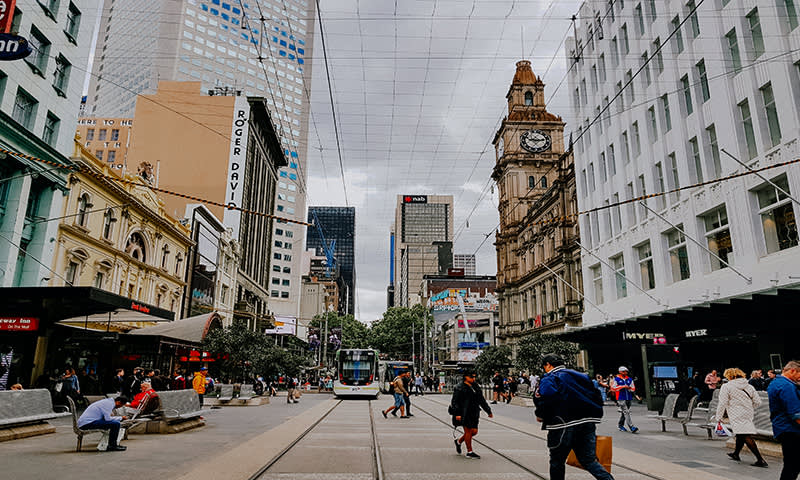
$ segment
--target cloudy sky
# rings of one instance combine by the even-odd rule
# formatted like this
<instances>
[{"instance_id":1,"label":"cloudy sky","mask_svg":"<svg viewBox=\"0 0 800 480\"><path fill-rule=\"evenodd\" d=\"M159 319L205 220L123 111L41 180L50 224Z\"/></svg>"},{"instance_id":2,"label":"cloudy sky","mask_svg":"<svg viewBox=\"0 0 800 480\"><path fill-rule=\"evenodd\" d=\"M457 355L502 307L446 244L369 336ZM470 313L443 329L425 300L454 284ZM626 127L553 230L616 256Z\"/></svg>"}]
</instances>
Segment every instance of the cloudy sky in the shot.
<instances>
[{"instance_id":1,"label":"cloudy sky","mask_svg":"<svg viewBox=\"0 0 800 480\"><path fill-rule=\"evenodd\" d=\"M489 177L495 161L491 140L506 112L505 97L518 60L523 56L532 62L534 72L545 80L548 110L569 119L563 39L571 32L570 16L578 11L579 0L330 0L320 2L344 169L344 181L340 169L319 27L314 46L311 119L309 124L308 205L345 205L356 206L356 317L367 322L380 318L386 306L386 288L389 282L389 231L398 194L452 194L455 201L455 253L477 253L477 274L497 274L493 239L484 240L498 226L497 194Z\"/></svg>"}]
</instances>

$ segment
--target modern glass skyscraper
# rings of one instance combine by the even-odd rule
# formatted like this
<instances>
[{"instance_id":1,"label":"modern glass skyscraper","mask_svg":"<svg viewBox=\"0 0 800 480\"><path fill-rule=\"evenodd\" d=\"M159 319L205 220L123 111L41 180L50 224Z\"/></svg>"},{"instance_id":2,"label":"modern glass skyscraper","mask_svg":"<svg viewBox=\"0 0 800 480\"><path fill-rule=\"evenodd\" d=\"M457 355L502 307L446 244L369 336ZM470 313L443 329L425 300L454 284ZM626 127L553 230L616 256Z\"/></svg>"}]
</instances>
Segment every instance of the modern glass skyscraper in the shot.
<instances>
[{"instance_id":1,"label":"modern glass skyscraper","mask_svg":"<svg viewBox=\"0 0 800 480\"><path fill-rule=\"evenodd\" d=\"M308 220L310 224L315 221L314 212L320 223L328 246L332 241L336 241L334 251L339 273L344 281L347 290L343 294L345 301L340 304L340 313L354 314L355 282L355 207L341 207L309 206ZM321 237L315 227L308 227L308 231L306 243L306 248L315 250L316 255L321 256L325 255Z\"/></svg>"},{"instance_id":2,"label":"modern glass skyscraper","mask_svg":"<svg viewBox=\"0 0 800 480\"><path fill-rule=\"evenodd\" d=\"M105 0L103 7L85 115L108 117L133 117L137 94L154 94L159 80L184 81L199 81L208 93L239 91L245 95L265 98L289 164L280 171L275 211L277 215L305 221L306 146L310 91L307 86L311 78L310 62L314 33L315 3L311 0ZM289 223L276 223L274 227L275 240L282 242L265 268L271 268L271 310L278 315L297 315L299 311L300 277L300 252L291 250L293 243L303 245L304 229Z\"/></svg>"}]
</instances>

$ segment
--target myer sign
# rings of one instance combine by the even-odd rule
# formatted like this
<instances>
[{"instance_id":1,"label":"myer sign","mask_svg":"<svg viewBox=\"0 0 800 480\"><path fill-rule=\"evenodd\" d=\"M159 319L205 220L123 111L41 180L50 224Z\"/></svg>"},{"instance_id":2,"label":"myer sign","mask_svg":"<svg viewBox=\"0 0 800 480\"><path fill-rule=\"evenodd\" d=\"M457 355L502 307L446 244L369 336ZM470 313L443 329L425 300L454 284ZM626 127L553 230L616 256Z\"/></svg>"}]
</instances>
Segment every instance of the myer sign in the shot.
<instances>
[{"instance_id":1,"label":"myer sign","mask_svg":"<svg viewBox=\"0 0 800 480\"><path fill-rule=\"evenodd\" d=\"M242 207L243 186L246 157L250 111L250 107L246 97L239 96L235 99L228 172L225 202L229 207ZM238 210L226 209L223 218L223 224L233 230L233 238L238 239L242 212Z\"/></svg>"}]
</instances>

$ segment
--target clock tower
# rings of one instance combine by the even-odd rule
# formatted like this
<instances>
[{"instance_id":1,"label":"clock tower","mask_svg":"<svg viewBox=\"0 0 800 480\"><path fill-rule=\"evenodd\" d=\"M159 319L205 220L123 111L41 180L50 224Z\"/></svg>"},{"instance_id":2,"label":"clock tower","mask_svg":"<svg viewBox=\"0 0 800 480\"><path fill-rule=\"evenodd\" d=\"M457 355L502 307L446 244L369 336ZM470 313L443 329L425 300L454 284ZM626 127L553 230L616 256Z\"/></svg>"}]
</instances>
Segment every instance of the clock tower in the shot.
<instances>
[{"instance_id":1,"label":"clock tower","mask_svg":"<svg viewBox=\"0 0 800 480\"><path fill-rule=\"evenodd\" d=\"M544 96L544 83L532 71L530 61L522 60L516 63L516 72L507 94L508 112L494 138L493 143L496 149L496 163L491 178L497 183L500 198L499 205L500 229L496 236L496 246L498 258L497 286L500 290L510 282L514 282L526 268L518 262L518 252L525 218L530 208L548 189L559 175L559 161L564 153L563 131L565 124L560 117L546 111Z\"/></svg>"}]
</instances>

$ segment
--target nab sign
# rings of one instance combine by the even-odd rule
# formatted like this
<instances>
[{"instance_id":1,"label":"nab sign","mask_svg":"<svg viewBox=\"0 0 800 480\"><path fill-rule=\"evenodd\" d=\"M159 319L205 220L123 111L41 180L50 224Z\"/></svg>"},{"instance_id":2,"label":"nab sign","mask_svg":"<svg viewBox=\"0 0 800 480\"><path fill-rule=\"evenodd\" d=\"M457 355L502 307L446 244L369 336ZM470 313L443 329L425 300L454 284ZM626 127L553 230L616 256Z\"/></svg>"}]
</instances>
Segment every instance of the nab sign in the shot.
<instances>
[{"instance_id":1,"label":"nab sign","mask_svg":"<svg viewBox=\"0 0 800 480\"><path fill-rule=\"evenodd\" d=\"M20 36L6 33L0 33L0 61L8 61L21 59L26 57L32 53L32 49L28 41L24 38Z\"/></svg>"},{"instance_id":2,"label":"nab sign","mask_svg":"<svg viewBox=\"0 0 800 480\"><path fill-rule=\"evenodd\" d=\"M403 198L403 203L419 203L426 204L427 202L427 196L423 195L404 195Z\"/></svg>"}]
</instances>

